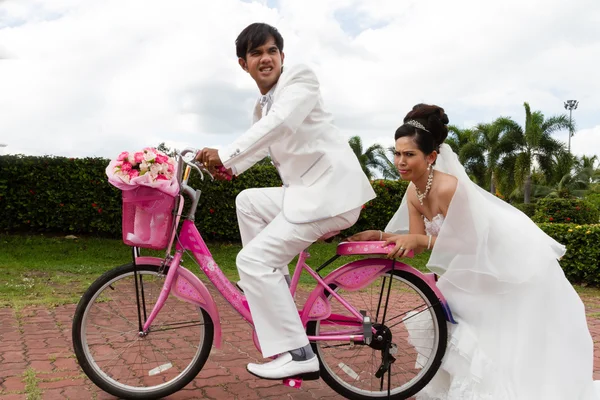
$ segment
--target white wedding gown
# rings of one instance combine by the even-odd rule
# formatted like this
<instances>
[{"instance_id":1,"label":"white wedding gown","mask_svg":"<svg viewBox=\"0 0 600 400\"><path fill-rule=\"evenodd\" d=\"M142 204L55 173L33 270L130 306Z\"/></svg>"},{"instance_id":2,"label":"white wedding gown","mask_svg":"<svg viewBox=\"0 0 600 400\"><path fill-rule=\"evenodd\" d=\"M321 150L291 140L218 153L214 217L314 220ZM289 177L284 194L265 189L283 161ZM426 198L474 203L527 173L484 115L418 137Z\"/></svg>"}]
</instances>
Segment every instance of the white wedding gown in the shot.
<instances>
[{"instance_id":1,"label":"white wedding gown","mask_svg":"<svg viewBox=\"0 0 600 400\"><path fill-rule=\"evenodd\" d=\"M457 324L449 324L448 346L439 370L432 380L415 398L422 400L600 400L600 390L593 380L593 341L588 327L583 303L564 275L558 261L565 248L546 235L525 215L471 183L451 150L443 144L437 167L459 178L459 182L446 216L438 215L431 221L424 220L427 233L438 236L427 267L439 275L438 286L449 305ZM387 232L406 232L408 215L402 205L386 229Z\"/></svg>"},{"instance_id":2,"label":"white wedding gown","mask_svg":"<svg viewBox=\"0 0 600 400\"><path fill-rule=\"evenodd\" d=\"M494 295L468 294L443 279L438 280L438 285L450 306L457 324L448 324L449 332L448 346L440 369L430 383L415 397L419 400L437 400L572 399L600 399L593 384L593 343L587 327L583 305L577 294L567 280L557 261L555 268L550 268L510 293ZM426 232L437 237L445 218L440 214L431 221L425 220ZM486 322L475 329L469 324L470 318Z\"/></svg>"}]
</instances>

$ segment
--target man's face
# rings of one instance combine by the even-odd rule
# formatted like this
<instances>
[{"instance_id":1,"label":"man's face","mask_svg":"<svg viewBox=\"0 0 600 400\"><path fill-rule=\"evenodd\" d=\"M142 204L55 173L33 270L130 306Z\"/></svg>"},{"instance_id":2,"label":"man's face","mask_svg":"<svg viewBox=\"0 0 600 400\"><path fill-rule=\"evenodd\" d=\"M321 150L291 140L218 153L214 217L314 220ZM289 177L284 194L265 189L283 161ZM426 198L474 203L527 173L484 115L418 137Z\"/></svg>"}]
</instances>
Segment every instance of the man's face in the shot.
<instances>
[{"instance_id":1,"label":"man's face","mask_svg":"<svg viewBox=\"0 0 600 400\"><path fill-rule=\"evenodd\" d=\"M280 76L285 53L279 51L276 45L273 37L270 37L263 45L249 50L246 55L246 60L239 58L239 63L242 68L251 75L257 84L259 89L264 96L277 82Z\"/></svg>"}]
</instances>

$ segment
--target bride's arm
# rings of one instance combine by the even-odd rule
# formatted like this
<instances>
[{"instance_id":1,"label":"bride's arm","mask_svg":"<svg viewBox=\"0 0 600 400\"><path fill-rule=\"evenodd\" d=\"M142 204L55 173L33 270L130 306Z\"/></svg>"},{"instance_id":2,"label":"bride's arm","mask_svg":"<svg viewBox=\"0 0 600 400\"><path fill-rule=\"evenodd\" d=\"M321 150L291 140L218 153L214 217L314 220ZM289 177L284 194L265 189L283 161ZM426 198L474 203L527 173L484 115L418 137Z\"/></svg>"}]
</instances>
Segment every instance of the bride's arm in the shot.
<instances>
[{"instance_id":1,"label":"bride's arm","mask_svg":"<svg viewBox=\"0 0 600 400\"><path fill-rule=\"evenodd\" d=\"M395 247L388 255L389 258L401 257L406 252L411 250L416 254L423 252L426 249L431 248L435 242L435 238L426 234L423 216L417 208L415 203L417 194L408 192L407 204L409 217L409 234L400 235L390 234L386 235L386 244L394 243Z\"/></svg>"},{"instance_id":2,"label":"bride's arm","mask_svg":"<svg viewBox=\"0 0 600 400\"><path fill-rule=\"evenodd\" d=\"M409 198L408 204L409 216L409 234L414 236L416 246L413 250L414 254L418 254L429 248L430 249L432 248L436 237L432 236L430 241L429 235L426 234L423 216L416 207L413 198Z\"/></svg>"}]
</instances>

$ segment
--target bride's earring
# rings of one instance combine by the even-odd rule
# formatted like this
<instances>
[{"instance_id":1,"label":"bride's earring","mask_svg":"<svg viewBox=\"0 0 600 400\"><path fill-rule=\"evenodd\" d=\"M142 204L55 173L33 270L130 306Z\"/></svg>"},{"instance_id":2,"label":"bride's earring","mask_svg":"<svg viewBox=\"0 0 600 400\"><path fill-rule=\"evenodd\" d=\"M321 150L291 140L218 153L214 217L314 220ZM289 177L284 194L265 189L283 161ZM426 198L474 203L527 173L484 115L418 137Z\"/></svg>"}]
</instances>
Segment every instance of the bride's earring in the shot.
<instances>
[{"instance_id":1,"label":"bride's earring","mask_svg":"<svg viewBox=\"0 0 600 400\"><path fill-rule=\"evenodd\" d=\"M427 170L430 171L430 170L432 166L432 164L428 164Z\"/></svg>"}]
</instances>

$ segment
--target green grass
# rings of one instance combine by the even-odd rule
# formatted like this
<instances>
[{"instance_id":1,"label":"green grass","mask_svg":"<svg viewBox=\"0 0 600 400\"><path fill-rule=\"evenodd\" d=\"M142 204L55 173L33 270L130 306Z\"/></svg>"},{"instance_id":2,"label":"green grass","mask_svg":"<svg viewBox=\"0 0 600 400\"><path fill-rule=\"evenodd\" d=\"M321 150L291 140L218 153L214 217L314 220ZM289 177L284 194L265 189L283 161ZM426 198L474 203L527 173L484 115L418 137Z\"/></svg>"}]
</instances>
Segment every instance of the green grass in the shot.
<instances>
[{"instance_id":1,"label":"green grass","mask_svg":"<svg viewBox=\"0 0 600 400\"><path fill-rule=\"evenodd\" d=\"M42 392L38 385L39 380L37 376L36 371L30 367L23 373L25 385L25 392L27 400L38 400L42 398L41 396Z\"/></svg>"},{"instance_id":2,"label":"green grass","mask_svg":"<svg viewBox=\"0 0 600 400\"><path fill-rule=\"evenodd\" d=\"M27 305L38 305L51 306L76 303L81 295L90 284L103 273L117 266L131 262L131 248L123 244L121 240L85 237L71 240L60 237L37 235L0 235L0 306L10 306L18 309ZM208 243L209 248L215 260L228 278L233 281L237 281L238 277L234 259L241 248L240 244ZM314 243L308 250L311 256L307 263L315 269L335 254L336 243ZM410 264L424 271L429 254L422 254L413 259L404 260ZM321 272L321 276L342 265L356 258L341 257ZM193 258L187 255L184 258L184 266L200 276L199 268ZM302 274L301 285L307 287L314 286L314 280L307 274ZM146 251L141 254L163 257L165 252ZM290 265L291 272L296 262L295 258Z\"/></svg>"}]
</instances>

